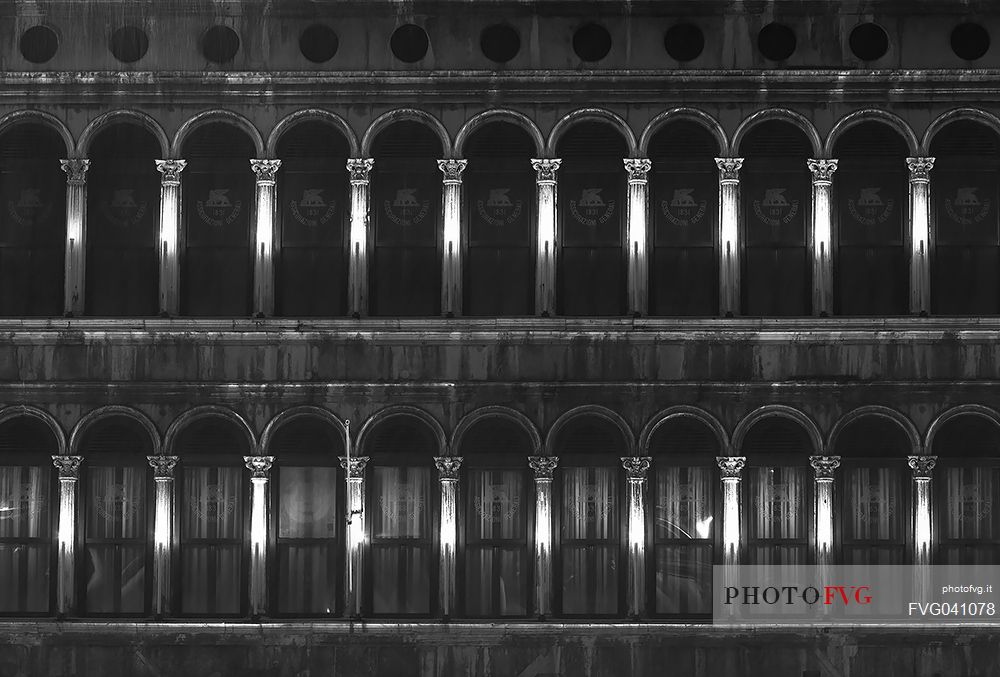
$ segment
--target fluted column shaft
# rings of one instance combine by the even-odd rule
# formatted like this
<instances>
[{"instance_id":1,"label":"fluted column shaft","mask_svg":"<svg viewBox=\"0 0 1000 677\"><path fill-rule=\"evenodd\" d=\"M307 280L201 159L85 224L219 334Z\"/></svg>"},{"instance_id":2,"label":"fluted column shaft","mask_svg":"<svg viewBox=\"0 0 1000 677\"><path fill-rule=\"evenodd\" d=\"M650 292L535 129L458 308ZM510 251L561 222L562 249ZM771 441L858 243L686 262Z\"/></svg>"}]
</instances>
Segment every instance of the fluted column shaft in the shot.
<instances>
[{"instance_id":1,"label":"fluted column shaft","mask_svg":"<svg viewBox=\"0 0 1000 677\"><path fill-rule=\"evenodd\" d=\"M648 227L648 173L652 167L650 159L624 159L625 168L628 174L628 245L629 249L628 260L628 301L630 311L636 315L645 315L648 311L648 260L647 255Z\"/></svg>"},{"instance_id":2,"label":"fluted column shaft","mask_svg":"<svg viewBox=\"0 0 1000 677\"><path fill-rule=\"evenodd\" d=\"M535 611L537 616L543 618L551 614L552 608L552 509L551 505L553 473L558 463L558 457L540 456L530 456L527 460L534 474L535 490L535 545L534 549L535 595Z\"/></svg>"},{"instance_id":3,"label":"fluted column shaft","mask_svg":"<svg viewBox=\"0 0 1000 677\"><path fill-rule=\"evenodd\" d=\"M181 225L181 204L180 175L187 165L186 160L155 160L157 170L161 173L161 181L159 225L159 311L165 315L176 315L179 310L179 275L178 244Z\"/></svg>"},{"instance_id":4,"label":"fluted column shaft","mask_svg":"<svg viewBox=\"0 0 1000 677\"><path fill-rule=\"evenodd\" d=\"M361 616L363 556L363 547L365 539L364 480L365 469L369 460L367 456L349 457L339 457L341 468L345 469L347 478L347 499L346 504L348 516L345 560L346 564L344 617L357 617Z\"/></svg>"},{"instance_id":5,"label":"fluted column shaft","mask_svg":"<svg viewBox=\"0 0 1000 677\"><path fill-rule=\"evenodd\" d=\"M812 240L813 244L812 261L812 315L828 315L832 313L833 301L833 265L831 255L832 229L831 194L832 178L839 162L834 159L808 159L807 165L812 177Z\"/></svg>"},{"instance_id":6,"label":"fluted column shaft","mask_svg":"<svg viewBox=\"0 0 1000 677\"><path fill-rule=\"evenodd\" d=\"M254 314L258 316L274 315L274 240L276 173L282 164L280 159L253 159L249 162L256 177L255 200L256 205L255 218L254 285Z\"/></svg>"},{"instance_id":7,"label":"fluted column shaft","mask_svg":"<svg viewBox=\"0 0 1000 677\"><path fill-rule=\"evenodd\" d=\"M930 182L929 173L936 159L932 157L915 157L906 160L910 173L909 181L911 229L910 236L911 247L910 268L910 312L914 314L928 313L930 309L930 268L928 248L929 238L930 203Z\"/></svg>"},{"instance_id":8,"label":"fluted column shaft","mask_svg":"<svg viewBox=\"0 0 1000 677\"><path fill-rule=\"evenodd\" d=\"M816 561L818 565L828 565L832 563L832 551L834 531L833 499L834 495L834 477L835 471L840 465L840 456L811 456L810 462L814 470L815 492L815 507Z\"/></svg>"},{"instance_id":9,"label":"fluted column shaft","mask_svg":"<svg viewBox=\"0 0 1000 677\"><path fill-rule=\"evenodd\" d=\"M170 566L173 543L173 504L174 470L179 459L179 456L148 456L147 459L154 472L154 545L152 574L153 580L152 613L158 617L168 614L170 610Z\"/></svg>"},{"instance_id":10,"label":"fluted column shaft","mask_svg":"<svg viewBox=\"0 0 1000 677\"><path fill-rule=\"evenodd\" d=\"M645 499L647 482L646 477L652 457L620 457L625 470L627 483L627 503L628 507L627 520L627 548L628 562L627 585L628 615L635 618L645 614L645 562L646 522Z\"/></svg>"},{"instance_id":11,"label":"fluted column shaft","mask_svg":"<svg viewBox=\"0 0 1000 677\"><path fill-rule=\"evenodd\" d=\"M66 211L66 246L64 264L64 312L71 317L83 315L85 299L85 280L87 224L87 193L86 174L90 165L90 160L78 158L60 160L61 169L67 174Z\"/></svg>"},{"instance_id":12,"label":"fluted column shaft","mask_svg":"<svg viewBox=\"0 0 1000 677\"><path fill-rule=\"evenodd\" d=\"M266 613L267 599L266 573L267 569L267 495L270 470L274 461L274 456L245 456L244 460L247 468L251 471L251 526L250 532L251 548L250 573L250 615L256 617Z\"/></svg>"},{"instance_id":13,"label":"fluted column shaft","mask_svg":"<svg viewBox=\"0 0 1000 677\"><path fill-rule=\"evenodd\" d=\"M468 160L450 159L438 161L438 165L443 174L443 222L444 226L441 299L442 313L447 316L456 316L461 314L462 287L462 238L461 225L462 203L462 173L467 166Z\"/></svg>"},{"instance_id":14,"label":"fluted column shaft","mask_svg":"<svg viewBox=\"0 0 1000 677\"><path fill-rule=\"evenodd\" d=\"M716 158L719 174L720 214L719 220L721 253L720 270L720 314L731 317L739 314L740 298L740 252L739 229L739 171L742 166L743 158Z\"/></svg>"},{"instance_id":15,"label":"fluted column shaft","mask_svg":"<svg viewBox=\"0 0 1000 677\"><path fill-rule=\"evenodd\" d=\"M370 173L374 165L374 158L356 158L346 161L350 176L350 198L351 202L350 225L349 277L348 284L349 312L356 316L363 316L368 314L368 233L370 198L369 191Z\"/></svg>"},{"instance_id":16,"label":"fluted column shaft","mask_svg":"<svg viewBox=\"0 0 1000 677\"><path fill-rule=\"evenodd\" d=\"M440 535L440 563L439 590L441 613L446 618L454 613L456 576L457 510L457 492L458 474L462 461L462 457L449 457L435 457L435 463L438 470L441 495Z\"/></svg>"},{"instance_id":17,"label":"fluted column shaft","mask_svg":"<svg viewBox=\"0 0 1000 677\"><path fill-rule=\"evenodd\" d=\"M74 610L75 596L75 575L76 522L79 472L83 456L53 455L53 465L58 469L59 489L59 507L57 540L58 544L57 557L57 613L61 616L72 614Z\"/></svg>"},{"instance_id":18,"label":"fluted column shaft","mask_svg":"<svg viewBox=\"0 0 1000 677\"><path fill-rule=\"evenodd\" d=\"M557 189L556 173L561 163L561 159L532 159L532 166L536 172L537 200L537 225L536 279L535 312L539 315L546 316L555 315L556 253Z\"/></svg>"}]
</instances>

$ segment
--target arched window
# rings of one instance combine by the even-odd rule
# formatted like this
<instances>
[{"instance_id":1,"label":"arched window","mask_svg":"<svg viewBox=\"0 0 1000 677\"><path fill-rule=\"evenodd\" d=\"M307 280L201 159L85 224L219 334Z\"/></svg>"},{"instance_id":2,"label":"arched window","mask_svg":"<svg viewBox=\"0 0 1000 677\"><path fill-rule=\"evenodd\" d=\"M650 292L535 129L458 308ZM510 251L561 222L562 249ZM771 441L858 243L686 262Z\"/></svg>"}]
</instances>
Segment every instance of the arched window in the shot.
<instances>
[{"instance_id":1,"label":"arched window","mask_svg":"<svg viewBox=\"0 0 1000 677\"><path fill-rule=\"evenodd\" d=\"M880 416L871 415L861 417L847 425L836 438L835 454L842 457L842 467L836 471L834 484L839 494L839 508L833 517L838 520L842 554L841 561L845 564L902 564L907 561L910 526L910 471L907 465L907 457L914 452L904 431L896 422Z\"/></svg>"},{"instance_id":2,"label":"arched window","mask_svg":"<svg viewBox=\"0 0 1000 677\"><path fill-rule=\"evenodd\" d=\"M372 469L366 520L371 537L370 575L367 579L368 607L374 615L430 616L437 606L438 587L436 534L438 529L439 497L433 470L433 458L440 453L433 433L424 423L409 415L396 415L382 422L372 431L364 452L371 460Z\"/></svg>"},{"instance_id":3,"label":"arched window","mask_svg":"<svg viewBox=\"0 0 1000 677\"><path fill-rule=\"evenodd\" d=\"M1000 427L993 420L977 415L959 415L946 422L934 435L931 454L939 456L937 466L933 471L932 490L937 499L937 563L942 564L1000 564L1000 451Z\"/></svg>"},{"instance_id":4,"label":"arched window","mask_svg":"<svg viewBox=\"0 0 1000 677\"><path fill-rule=\"evenodd\" d=\"M272 568L271 607L278 615L319 616L338 614L342 606L343 555L342 540L343 528L344 478L339 466L339 458L344 452L343 434L327 421L308 416L298 416L281 425L275 433L267 453L276 459L271 482L272 513L275 517L275 558Z\"/></svg>"},{"instance_id":5,"label":"arched window","mask_svg":"<svg viewBox=\"0 0 1000 677\"><path fill-rule=\"evenodd\" d=\"M519 425L507 419L497 417L479 420L462 437L464 511L460 513L464 548L460 553L465 565L460 567L465 615L471 617L524 617L529 615L532 561L529 557L532 532L533 499L528 477L527 457L533 453L530 437Z\"/></svg>"},{"instance_id":6,"label":"arched window","mask_svg":"<svg viewBox=\"0 0 1000 677\"><path fill-rule=\"evenodd\" d=\"M278 183L279 199L279 254L277 262L277 315L310 317L323 316L341 316L347 313L347 252L348 222L350 210L346 164L350 151L345 138L333 126L317 121L309 121L297 125L281 137L276 153L282 162Z\"/></svg>"},{"instance_id":7,"label":"arched window","mask_svg":"<svg viewBox=\"0 0 1000 677\"><path fill-rule=\"evenodd\" d=\"M907 146L901 137L886 125L876 122L864 122L845 131L835 145L833 156L840 161L833 179L836 215L834 237L837 243L834 261L835 293L835 313L842 315L899 315L908 313L908 277L904 230L908 212Z\"/></svg>"},{"instance_id":8,"label":"arched window","mask_svg":"<svg viewBox=\"0 0 1000 677\"><path fill-rule=\"evenodd\" d=\"M652 241L652 258L649 273L649 315L674 316L713 316L718 314L718 232L718 172L714 159L720 153L715 139L704 127L694 122L683 120L668 124L654 135L650 142L648 154L653 166L650 174Z\"/></svg>"},{"instance_id":9,"label":"arched window","mask_svg":"<svg viewBox=\"0 0 1000 677\"><path fill-rule=\"evenodd\" d=\"M623 137L609 125L597 122L582 122L568 129L558 142L557 155L563 161L558 173L559 187L559 254L557 258L558 314L572 316L609 316L624 315L626 311L626 274L624 237L626 202L624 159L629 155Z\"/></svg>"},{"instance_id":10,"label":"arched window","mask_svg":"<svg viewBox=\"0 0 1000 677\"><path fill-rule=\"evenodd\" d=\"M931 193L935 215L931 267L931 310L936 314L969 315L997 314L1000 310L1000 221L998 217L1000 168L1000 141L996 133L982 125L969 121L958 121L943 128L931 141L930 155L936 158L931 175Z\"/></svg>"},{"instance_id":11,"label":"arched window","mask_svg":"<svg viewBox=\"0 0 1000 677\"><path fill-rule=\"evenodd\" d=\"M756 125L741 143L739 154L745 158L740 175L741 202L744 209L743 219L746 247L743 253L742 291L745 314L753 316L802 316L810 313L811 285L808 227L811 197L811 182L806 160L812 155L811 145L804 132L788 122L773 120Z\"/></svg>"},{"instance_id":12,"label":"arched window","mask_svg":"<svg viewBox=\"0 0 1000 677\"><path fill-rule=\"evenodd\" d=\"M124 123L110 126L96 136L90 150L91 166L88 175L86 298L87 314L101 316L152 316L158 313L158 234L160 178L154 163L160 155L160 147L153 135L136 124Z\"/></svg>"},{"instance_id":13,"label":"arched window","mask_svg":"<svg viewBox=\"0 0 1000 677\"><path fill-rule=\"evenodd\" d=\"M59 160L68 156L65 146L58 134L50 128L37 123L21 123L13 126L0 135L0 202L4 210L4 218L0 219L0 316L16 317L39 316L60 316L63 312L64 257L66 243L66 175L60 168Z\"/></svg>"},{"instance_id":14,"label":"arched window","mask_svg":"<svg viewBox=\"0 0 1000 677\"><path fill-rule=\"evenodd\" d=\"M653 482L649 494L652 509L648 520L654 551L652 557L647 557L652 575L652 584L647 586L651 596L651 610L654 615L691 617L710 614L712 609L712 577L717 533L714 518L718 480L716 458L720 453L719 441L714 432L704 423L690 416L670 418L658 427L650 438L648 454L652 457Z\"/></svg>"},{"instance_id":15,"label":"arched window","mask_svg":"<svg viewBox=\"0 0 1000 677\"><path fill-rule=\"evenodd\" d=\"M556 607L563 616L616 616L622 613L623 586L625 582L621 534L623 530L624 512L621 508L622 472L620 458L626 454L626 444L618 428L610 422L594 416L581 416L568 423L557 435L554 454L559 457L558 510L555 514L556 528L559 538L556 569L560 583L556 587Z\"/></svg>"},{"instance_id":16,"label":"arched window","mask_svg":"<svg viewBox=\"0 0 1000 677\"><path fill-rule=\"evenodd\" d=\"M760 420L751 427L743 441L741 452L747 459L743 483L743 518L746 536L746 562L752 564L805 564L810 555L808 546L813 514L811 470L806 459L814 452L807 432L797 423L784 417L772 416Z\"/></svg>"},{"instance_id":17,"label":"arched window","mask_svg":"<svg viewBox=\"0 0 1000 677\"><path fill-rule=\"evenodd\" d=\"M530 161L534 154L534 143L522 128L507 122L493 122L475 131L468 140L466 154L469 163L465 173L467 216L467 258L464 268L464 314L478 316L531 315L534 305L535 183Z\"/></svg>"},{"instance_id":18,"label":"arched window","mask_svg":"<svg viewBox=\"0 0 1000 677\"><path fill-rule=\"evenodd\" d=\"M189 163L182 175L185 212L181 268L181 314L195 316L250 316L252 303L252 235L251 228L255 197L255 184L249 161L254 153L253 144L245 133L226 123L216 122L199 127L183 142L182 157Z\"/></svg>"},{"instance_id":19,"label":"arched window","mask_svg":"<svg viewBox=\"0 0 1000 677\"><path fill-rule=\"evenodd\" d=\"M148 498L152 495L150 467L146 457L152 453L152 441L144 428L134 420L120 415L98 420L84 432L79 449L85 460L81 467L85 478L82 494L84 525L84 551L81 565L83 608L85 614L143 615L150 611L150 545L148 537L152 527L152 512Z\"/></svg>"},{"instance_id":20,"label":"arched window","mask_svg":"<svg viewBox=\"0 0 1000 677\"><path fill-rule=\"evenodd\" d=\"M58 453L57 442L52 432L41 420L25 416L12 418L0 424L0 580L4 581L5 593L0 596L0 614L21 615L43 615L49 612L54 594L54 576L49 576L54 566L55 553L52 547L53 521L57 510L52 508L56 504L52 455Z\"/></svg>"},{"instance_id":21,"label":"arched window","mask_svg":"<svg viewBox=\"0 0 1000 677\"><path fill-rule=\"evenodd\" d=\"M179 480L177 510L180 524L179 543L179 563L176 590L179 600L178 608L181 615L237 616L246 614L246 576L248 553L246 542L247 501L245 487L249 484L243 458L251 452L246 435L232 422L217 416L207 416L193 422L178 435L175 451L180 457L181 470Z\"/></svg>"},{"instance_id":22,"label":"arched window","mask_svg":"<svg viewBox=\"0 0 1000 677\"><path fill-rule=\"evenodd\" d=\"M374 180L372 204L373 240L369 244L373 253L370 275L371 314L383 316L433 316L441 314L441 256L442 236L441 213L442 175L435 160L442 158L441 140L425 125L411 121L403 121L392 125L376 137L373 148Z\"/></svg>"}]
</instances>

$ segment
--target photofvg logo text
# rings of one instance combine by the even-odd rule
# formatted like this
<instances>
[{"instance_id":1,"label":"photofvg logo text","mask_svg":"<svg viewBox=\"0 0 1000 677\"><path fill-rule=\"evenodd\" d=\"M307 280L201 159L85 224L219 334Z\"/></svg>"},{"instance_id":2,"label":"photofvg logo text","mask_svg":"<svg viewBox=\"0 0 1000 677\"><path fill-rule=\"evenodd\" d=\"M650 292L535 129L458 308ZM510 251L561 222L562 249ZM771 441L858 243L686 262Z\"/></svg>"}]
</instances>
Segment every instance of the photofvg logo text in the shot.
<instances>
[{"instance_id":1,"label":"photofvg logo text","mask_svg":"<svg viewBox=\"0 0 1000 677\"><path fill-rule=\"evenodd\" d=\"M729 586L725 588L725 605L735 604L756 606L763 605L794 605L799 604L814 605L818 604L829 605L841 604L846 605L868 605L872 603L871 585L829 585L800 587L787 585L785 586Z\"/></svg>"}]
</instances>

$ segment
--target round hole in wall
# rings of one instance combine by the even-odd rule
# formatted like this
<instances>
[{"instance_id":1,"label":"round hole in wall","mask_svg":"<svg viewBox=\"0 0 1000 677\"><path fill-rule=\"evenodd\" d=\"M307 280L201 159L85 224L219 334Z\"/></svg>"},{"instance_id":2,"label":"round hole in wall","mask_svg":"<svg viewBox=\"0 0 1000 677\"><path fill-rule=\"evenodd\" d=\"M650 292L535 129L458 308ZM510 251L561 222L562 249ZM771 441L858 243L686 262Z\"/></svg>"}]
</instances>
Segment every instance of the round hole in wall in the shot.
<instances>
[{"instance_id":1,"label":"round hole in wall","mask_svg":"<svg viewBox=\"0 0 1000 677\"><path fill-rule=\"evenodd\" d=\"M240 47L240 39L238 35L233 29L226 26L217 25L208 29L203 36L202 45L202 52L206 59L215 63L225 63L233 60Z\"/></svg>"},{"instance_id":2,"label":"round hole in wall","mask_svg":"<svg viewBox=\"0 0 1000 677\"><path fill-rule=\"evenodd\" d=\"M669 56L677 61L684 62L693 60L700 56L705 46L704 34L700 28L694 24L682 23L673 26L666 31L664 38L664 46Z\"/></svg>"},{"instance_id":3,"label":"round hole in wall","mask_svg":"<svg viewBox=\"0 0 1000 677\"><path fill-rule=\"evenodd\" d=\"M405 24L396 29L393 33L390 40L390 48L396 58L406 63L414 63L424 58L429 48L429 41L426 31L419 26L412 24Z\"/></svg>"},{"instance_id":4,"label":"round hole in wall","mask_svg":"<svg viewBox=\"0 0 1000 677\"><path fill-rule=\"evenodd\" d=\"M46 26L39 25L27 29L21 36L19 45L22 56L28 61L34 63L44 63L54 57L58 48L58 38L54 30Z\"/></svg>"},{"instance_id":5,"label":"round hole in wall","mask_svg":"<svg viewBox=\"0 0 1000 677\"><path fill-rule=\"evenodd\" d=\"M796 38L792 29L786 25L774 22L764 26L758 34L758 49L765 58L772 61L783 61L787 59L794 53L796 46Z\"/></svg>"},{"instance_id":6,"label":"round hole in wall","mask_svg":"<svg viewBox=\"0 0 1000 677\"><path fill-rule=\"evenodd\" d=\"M577 29L573 36L573 50L582 61L593 62L599 61L609 54L612 44L611 35L604 26L594 23L589 23Z\"/></svg>"},{"instance_id":7,"label":"round hole in wall","mask_svg":"<svg viewBox=\"0 0 1000 677\"><path fill-rule=\"evenodd\" d=\"M953 51L959 58L969 61L977 60L986 54L990 45L990 37L988 31L980 24L968 22L957 25L951 33L951 46Z\"/></svg>"},{"instance_id":8,"label":"round hole in wall","mask_svg":"<svg viewBox=\"0 0 1000 677\"><path fill-rule=\"evenodd\" d=\"M300 51L305 58L314 63L322 63L328 61L334 57L339 47L339 40L335 31L328 26L321 24L315 24L308 27L301 33L299 41Z\"/></svg>"},{"instance_id":9,"label":"round hole in wall","mask_svg":"<svg viewBox=\"0 0 1000 677\"><path fill-rule=\"evenodd\" d=\"M487 27L482 31L480 44L483 54L492 61L499 63L506 63L515 57L520 49L520 38L515 28L506 24L495 24Z\"/></svg>"},{"instance_id":10,"label":"round hole in wall","mask_svg":"<svg viewBox=\"0 0 1000 677\"><path fill-rule=\"evenodd\" d=\"M888 36L882 27L874 23L861 23L851 31L849 38L849 46L853 54L862 61L874 61L883 57L888 52Z\"/></svg>"},{"instance_id":11,"label":"round hole in wall","mask_svg":"<svg viewBox=\"0 0 1000 677\"><path fill-rule=\"evenodd\" d=\"M115 31L111 36L109 48L115 58L124 63L130 63L140 60L146 53L149 46L148 37L144 31L134 26L125 26Z\"/></svg>"}]
</instances>

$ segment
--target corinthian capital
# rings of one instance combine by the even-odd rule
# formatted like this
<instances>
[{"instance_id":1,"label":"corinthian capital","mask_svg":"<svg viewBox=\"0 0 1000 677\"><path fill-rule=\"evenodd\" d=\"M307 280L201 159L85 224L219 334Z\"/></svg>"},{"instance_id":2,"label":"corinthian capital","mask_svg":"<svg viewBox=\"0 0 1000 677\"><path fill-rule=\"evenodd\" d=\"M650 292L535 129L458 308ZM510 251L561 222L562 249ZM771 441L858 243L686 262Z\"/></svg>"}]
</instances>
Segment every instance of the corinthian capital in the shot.
<instances>
[{"instance_id":1,"label":"corinthian capital","mask_svg":"<svg viewBox=\"0 0 1000 677\"><path fill-rule=\"evenodd\" d=\"M808 168L812 175L812 179L814 183L818 183L822 182L829 183L832 181L832 177L838 166L838 160L834 159L808 159L807 164Z\"/></svg>"},{"instance_id":2,"label":"corinthian capital","mask_svg":"<svg viewBox=\"0 0 1000 677\"><path fill-rule=\"evenodd\" d=\"M535 479L552 479L554 470L557 466L558 462L558 457L550 456L530 456L528 459L529 464L534 473Z\"/></svg>"},{"instance_id":3,"label":"corinthian capital","mask_svg":"<svg viewBox=\"0 0 1000 677\"><path fill-rule=\"evenodd\" d=\"M738 456L728 456L726 457L717 457L717 462L720 469L722 479L739 479L746 462L746 457Z\"/></svg>"},{"instance_id":4,"label":"corinthian capital","mask_svg":"<svg viewBox=\"0 0 1000 677\"><path fill-rule=\"evenodd\" d=\"M276 173L281 165L281 160L277 159L250 159L251 170L256 174L257 183L274 183Z\"/></svg>"},{"instance_id":5,"label":"corinthian capital","mask_svg":"<svg viewBox=\"0 0 1000 677\"><path fill-rule=\"evenodd\" d=\"M369 181L369 176L375 161L371 158L354 158L347 161L346 165L350 175L350 182L353 184L367 184Z\"/></svg>"},{"instance_id":6,"label":"corinthian capital","mask_svg":"<svg viewBox=\"0 0 1000 677\"><path fill-rule=\"evenodd\" d=\"M908 457L908 464L912 471L913 479L924 480L929 480L931 477L931 473L936 464L936 456L912 455Z\"/></svg>"},{"instance_id":7,"label":"corinthian capital","mask_svg":"<svg viewBox=\"0 0 1000 677\"><path fill-rule=\"evenodd\" d=\"M907 157L906 162L910 172L910 181L929 181L929 173L933 166L935 161L935 157Z\"/></svg>"},{"instance_id":8,"label":"corinthian capital","mask_svg":"<svg viewBox=\"0 0 1000 677\"><path fill-rule=\"evenodd\" d=\"M438 160L438 166L444 175L443 179L443 183L448 184L457 184L462 182L462 173L466 167L469 161L462 159L446 159L444 160Z\"/></svg>"},{"instance_id":9,"label":"corinthian capital","mask_svg":"<svg viewBox=\"0 0 1000 677\"><path fill-rule=\"evenodd\" d=\"M630 182L647 182L647 175L651 168L651 160L640 158L626 158L623 161Z\"/></svg>"},{"instance_id":10,"label":"corinthian capital","mask_svg":"<svg viewBox=\"0 0 1000 677\"><path fill-rule=\"evenodd\" d=\"M179 184L181 172L186 168L187 162L184 160L171 160L155 160L156 168L161 174L161 183L166 184Z\"/></svg>"},{"instance_id":11,"label":"corinthian capital","mask_svg":"<svg viewBox=\"0 0 1000 677\"><path fill-rule=\"evenodd\" d=\"M815 474L815 479L820 480L832 480L834 476L834 471L840 466L841 456L810 456L810 462Z\"/></svg>"},{"instance_id":12,"label":"corinthian capital","mask_svg":"<svg viewBox=\"0 0 1000 677\"><path fill-rule=\"evenodd\" d=\"M434 457L435 464L438 471L440 480L457 480L463 457Z\"/></svg>"},{"instance_id":13,"label":"corinthian capital","mask_svg":"<svg viewBox=\"0 0 1000 677\"><path fill-rule=\"evenodd\" d=\"M536 171L536 183L542 183L547 182L554 183L556 179L556 172L559 168L561 163L561 159L531 159L532 168Z\"/></svg>"},{"instance_id":14,"label":"corinthian capital","mask_svg":"<svg viewBox=\"0 0 1000 677\"><path fill-rule=\"evenodd\" d=\"M69 159L61 159L60 164L61 168L67 175L69 184L82 184L86 182L86 174L90 164L90 160L81 158L73 158Z\"/></svg>"},{"instance_id":15,"label":"corinthian capital","mask_svg":"<svg viewBox=\"0 0 1000 677\"><path fill-rule=\"evenodd\" d=\"M179 459L179 456L171 456L155 455L153 456L147 456L148 461L154 472L154 479L170 479L173 477L174 469Z\"/></svg>"},{"instance_id":16,"label":"corinthian capital","mask_svg":"<svg viewBox=\"0 0 1000 677\"><path fill-rule=\"evenodd\" d=\"M720 172L720 181L727 182L735 182L739 180L739 174L744 158L716 158L715 160Z\"/></svg>"},{"instance_id":17,"label":"corinthian capital","mask_svg":"<svg viewBox=\"0 0 1000 677\"><path fill-rule=\"evenodd\" d=\"M53 464L58 470L58 475L60 479L78 479L80 466L84 456L52 455Z\"/></svg>"},{"instance_id":18,"label":"corinthian capital","mask_svg":"<svg viewBox=\"0 0 1000 677\"><path fill-rule=\"evenodd\" d=\"M621 457L622 465L626 472L626 477L631 480L644 480L651 463L652 457Z\"/></svg>"},{"instance_id":19,"label":"corinthian capital","mask_svg":"<svg viewBox=\"0 0 1000 677\"><path fill-rule=\"evenodd\" d=\"M350 467L348 467L348 457L339 457L340 463L340 467L346 470L348 479L359 479L363 478L365 469L370 457L366 456L354 457L350 457Z\"/></svg>"},{"instance_id":20,"label":"corinthian capital","mask_svg":"<svg viewBox=\"0 0 1000 677\"><path fill-rule=\"evenodd\" d=\"M266 479L274 461L275 456L245 456L244 459L246 466L251 472L252 479Z\"/></svg>"}]
</instances>

